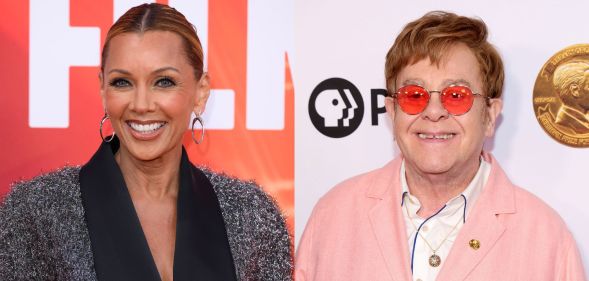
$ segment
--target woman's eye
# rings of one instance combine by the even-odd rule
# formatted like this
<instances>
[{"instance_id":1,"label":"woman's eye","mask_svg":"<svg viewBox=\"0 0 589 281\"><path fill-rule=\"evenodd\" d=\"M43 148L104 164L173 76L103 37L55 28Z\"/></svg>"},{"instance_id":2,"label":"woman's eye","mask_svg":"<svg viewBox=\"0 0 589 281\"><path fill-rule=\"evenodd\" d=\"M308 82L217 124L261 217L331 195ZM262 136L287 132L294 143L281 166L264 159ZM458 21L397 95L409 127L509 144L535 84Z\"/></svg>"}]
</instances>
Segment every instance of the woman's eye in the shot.
<instances>
[{"instance_id":1,"label":"woman's eye","mask_svg":"<svg viewBox=\"0 0 589 281\"><path fill-rule=\"evenodd\" d=\"M130 82L124 79L113 79L113 80L109 82L109 85L116 88L121 88L130 86Z\"/></svg>"},{"instance_id":2,"label":"woman's eye","mask_svg":"<svg viewBox=\"0 0 589 281\"><path fill-rule=\"evenodd\" d=\"M156 86L163 88L167 88L175 86L177 84L170 78L169 78L165 77L167 78L162 78L156 81Z\"/></svg>"}]
</instances>

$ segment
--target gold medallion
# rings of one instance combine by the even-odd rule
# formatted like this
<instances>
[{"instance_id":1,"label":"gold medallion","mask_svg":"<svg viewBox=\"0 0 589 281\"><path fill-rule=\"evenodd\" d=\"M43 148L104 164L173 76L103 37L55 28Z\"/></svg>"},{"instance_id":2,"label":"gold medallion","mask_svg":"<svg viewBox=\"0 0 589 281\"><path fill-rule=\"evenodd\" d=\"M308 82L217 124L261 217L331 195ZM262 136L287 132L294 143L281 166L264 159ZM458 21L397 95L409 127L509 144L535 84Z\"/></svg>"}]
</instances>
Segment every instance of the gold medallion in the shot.
<instances>
[{"instance_id":1,"label":"gold medallion","mask_svg":"<svg viewBox=\"0 0 589 281\"><path fill-rule=\"evenodd\" d=\"M438 267L441 263L441 259L437 254L433 253L429 258L429 265L433 267Z\"/></svg>"},{"instance_id":2,"label":"gold medallion","mask_svg":"<svg viewBox=\"0 0 589 281\"><path fill-rule=\"evenodd\" d=\"M544 64L537 77L533 92L533 104L536 117L539 123L546 133L559 143L573 147L589 147L589 44L580 44L568 47L555 54Z\"/></svg>"}]
</instances>

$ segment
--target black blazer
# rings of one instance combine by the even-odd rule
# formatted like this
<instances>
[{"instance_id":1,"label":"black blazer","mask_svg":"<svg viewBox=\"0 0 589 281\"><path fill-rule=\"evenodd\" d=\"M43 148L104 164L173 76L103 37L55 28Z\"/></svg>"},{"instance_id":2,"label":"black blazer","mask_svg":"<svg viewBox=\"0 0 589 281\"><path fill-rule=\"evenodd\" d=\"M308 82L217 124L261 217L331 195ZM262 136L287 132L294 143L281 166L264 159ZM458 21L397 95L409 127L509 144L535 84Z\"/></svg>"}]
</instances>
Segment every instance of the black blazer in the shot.
<instances>
[{"instance_id":1,"label":"black blazer","mask_svg":"<svg viewBox=\"0 0 589 281\"><path fill-rule=\"evenodd\" d=\"M0 207L0 280L160 280L158 273L119 169L112 154L118 148L116 143L103 144L89 162L83 167L68 167L15 185ZM174 271L174 280L292 280L292 262L291 244L284 220L274 201L255 185L194 167L183 152L180 173Z\"/></svg>"}]
</instances>

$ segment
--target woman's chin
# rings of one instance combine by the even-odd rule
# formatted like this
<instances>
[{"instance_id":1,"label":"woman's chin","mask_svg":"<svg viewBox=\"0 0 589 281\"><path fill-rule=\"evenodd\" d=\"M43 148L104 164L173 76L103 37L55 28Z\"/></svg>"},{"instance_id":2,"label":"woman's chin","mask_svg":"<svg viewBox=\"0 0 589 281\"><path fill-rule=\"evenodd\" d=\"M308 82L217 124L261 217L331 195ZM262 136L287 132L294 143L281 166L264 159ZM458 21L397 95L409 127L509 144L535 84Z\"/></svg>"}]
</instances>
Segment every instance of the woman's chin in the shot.
<instances>
[{"instance_id":1,"label":"woman's chin","mask_svg":"<svg viewBox=\"0 0 589 281\"><path fill-rule=\"evenodd\" d=\"M164 141L164 137L158 140L148 141L139 141L133 137L129 142L121 141L121 149L127 152L125 156L129 157L133 159L145 162L160 159L164 157L175 149L170 149L170 145L169 141ZM181 147L181 144L177 146Z\"/></svg>"}]
</instances>

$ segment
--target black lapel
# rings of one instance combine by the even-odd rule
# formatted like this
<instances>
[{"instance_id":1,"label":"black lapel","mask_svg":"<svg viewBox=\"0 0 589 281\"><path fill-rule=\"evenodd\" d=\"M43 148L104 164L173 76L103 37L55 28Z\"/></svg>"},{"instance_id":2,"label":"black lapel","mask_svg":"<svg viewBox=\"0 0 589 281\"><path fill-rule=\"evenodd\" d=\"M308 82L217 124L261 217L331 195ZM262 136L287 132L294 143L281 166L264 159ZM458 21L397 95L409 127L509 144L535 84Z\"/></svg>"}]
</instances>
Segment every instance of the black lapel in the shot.
<instances>
[{"instance_id":1,"label":"black lapel","mask_svg":"<svg viewBox=\"0 0 589 281\"><path fill-rule=\"evenodd\" d=\"M120 148L116 136L111 143L103 143L93 157L80 171L80 187L93 254L96 273L99 280L139 280L143 281L160 280L160 278L119 167L114 158L114 153ZM176 237L174 264L174 281L190 280L236 280L235 269L220 206L212 185L204 173L192 165L183 148L180 173L180 187L178 195Z\"/></svg>"},{"instance_id":2,"label":"black lapel","mask_svg":"<svg viewBox=\"0 0 589 281\"><path fill-rule=\"evenodd\" d=\"M117 137L109 144L104 142L88 163L81 168L80 175L80 185L83 204L90 237L96 273L99 280L139 280L144 281L161 280L153 259L119 167L114 158L114 151L118 150L119 143Z\"/></svg>"},{"instance_id":3,"label":"black lapel","mask_svg":"<svg viewBox=\"0 0 589 281\"><path fill-rule=\"evenodd\" d=\"M229 245L224 221L218 199L211 183L202 171L193 166L189 161L186 153L183 148L180 173L180 186L177 209L177 226L174 265L174 281L193 280L236 280L234 264Z\"/></svg>"}]
</instances>

